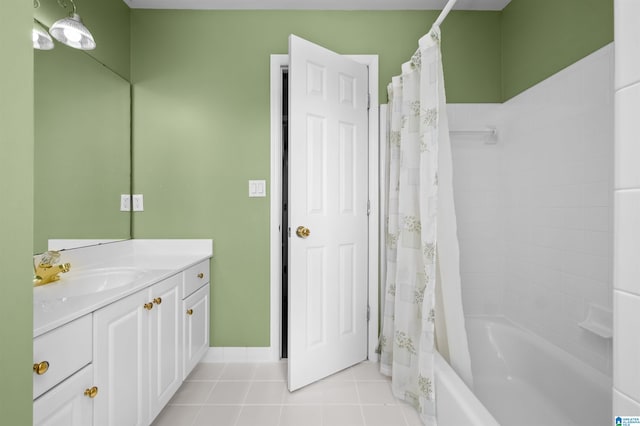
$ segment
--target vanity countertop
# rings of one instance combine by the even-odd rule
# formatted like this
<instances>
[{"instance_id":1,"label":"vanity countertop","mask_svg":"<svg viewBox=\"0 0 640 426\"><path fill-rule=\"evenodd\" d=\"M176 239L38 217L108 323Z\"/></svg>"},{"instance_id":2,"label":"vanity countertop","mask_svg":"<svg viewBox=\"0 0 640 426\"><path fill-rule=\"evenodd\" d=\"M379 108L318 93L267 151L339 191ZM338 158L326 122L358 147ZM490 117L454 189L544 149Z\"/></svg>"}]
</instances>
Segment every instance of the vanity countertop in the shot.
<instances>
[{"instance_id":1,"label":"vanity countertop","mask_svg":"<svg viewBox=\"0 0 640 426\"><path fill-rule=\"evenodd\" d=\"M184 240L130 240L82 248L61 251L61 262L71 262L71 270L67 273L60 274L60 281L42 286L34 287L33 307L34 311L34 338L53 329L161 281L213 256L213 247L212 240ZM93 287L100 288L94 291Z\"/></svg>"}]
</instances>

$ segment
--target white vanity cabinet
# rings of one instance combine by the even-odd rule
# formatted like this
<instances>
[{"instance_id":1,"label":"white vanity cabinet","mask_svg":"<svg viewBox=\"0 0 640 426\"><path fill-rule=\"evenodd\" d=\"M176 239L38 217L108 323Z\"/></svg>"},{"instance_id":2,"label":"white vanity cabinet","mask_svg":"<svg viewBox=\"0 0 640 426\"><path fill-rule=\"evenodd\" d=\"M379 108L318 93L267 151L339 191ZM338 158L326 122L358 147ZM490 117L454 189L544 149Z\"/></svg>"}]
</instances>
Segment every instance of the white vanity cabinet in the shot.
<instances>
[{"instance_id":1,"label":"white vanity cabinet","mask_svg":"<svg viewBox=\"0 0 640 426\"><path fill-rule=\"evenodd\" d=\"M86 426L92 424L93 416L93 404L92 395L99 396L92 393L93 373L93 365L88 365L36 400L33 406L33 426Z\"/></svg>"},{"instance_id":2,"label":"white vanity cabinet","mask_svg":"<svg viewBox=\"0 0 640 426\"><path fill-rule=\"evenodd\" d=\"M182 383L181 331L182 327L181 304L182 274L177 274L148 288L118 301L94 313L94 349L95 381L107 397L96 401L93 425L137 425L146 426L156 417Z\"/></svg>"},{"instance_id":3,"label":"white vanity cabinet","mask_svg":"<svg viewBox=\"0 0 640 426\"><path fill-rule=\"evenodd\" d=\"M66 261L75 265L90 265L83 269L75 269L50 287L34 287L33 416L35 426L149 426L182 385L185 378L209 348L209 274L212 240L130 240L66 252Z\"/></svg>"},{"instance_id":4,"label":"white vanity cabinet","mask_svg":"<svg viewBox=\"0 0 640 426\"><path fill-rule=\"evenodd\" d=\"M92 367L92 316L89 314L57 328L34 339L33 349L34 361L33 394L34 398L33 409L33 424L40 426L85 426L92 423L94 399L98 394L98 388L94 387Z\"/></svg>"},{"instance_id":5,"label":"white vanity cabinet","mask_svg":"<svg viewBox=\"0 0 640 426\"><path fill-rule=\"evenodd\" d=\"M189 374L205 354L209 347L209 301L210 285L208 283L186 298L183 302L183 310L185 317L183 324L183 379L186 379Z\"/></svg>"},{"instance_id":6,"label":"white vanity cabinet","mask_svg":"<svg viewBox=\"0 0 640 426\"><path fill-rule=\"evenodd\" d=\"M184 276L182 311L184 316L183 327L183 338L182 347L183 353L182 378L186 378L201 359L209 348L209 319L210 311L209 307L210 283L209 271L211 263L207 260L195 265L185 271Z\"/></svg>"}]
</instances>

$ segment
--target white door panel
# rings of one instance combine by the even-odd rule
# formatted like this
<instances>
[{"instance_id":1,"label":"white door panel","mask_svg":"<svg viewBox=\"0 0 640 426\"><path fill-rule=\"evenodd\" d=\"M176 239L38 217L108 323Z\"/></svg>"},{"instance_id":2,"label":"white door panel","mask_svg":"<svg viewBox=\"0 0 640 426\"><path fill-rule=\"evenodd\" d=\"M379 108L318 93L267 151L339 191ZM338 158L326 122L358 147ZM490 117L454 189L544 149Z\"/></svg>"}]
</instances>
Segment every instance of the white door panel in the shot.
<instances>
[{"instance_id":1,"label":"white door panel","mask_svg":"<svg viewBox=\"0 0 640 426\"><path fill-rule=\"evenodd\" d=\"M366 359L367 349L367 236L368 228L367 205L368 183L368 71L366 66L297 37L290 36L289 97L289 222L291 229L289 244L289 386L292 391ZM295 235L299 225L308 228L311 234L305 239Z\"/></svg>"}]
</instances>

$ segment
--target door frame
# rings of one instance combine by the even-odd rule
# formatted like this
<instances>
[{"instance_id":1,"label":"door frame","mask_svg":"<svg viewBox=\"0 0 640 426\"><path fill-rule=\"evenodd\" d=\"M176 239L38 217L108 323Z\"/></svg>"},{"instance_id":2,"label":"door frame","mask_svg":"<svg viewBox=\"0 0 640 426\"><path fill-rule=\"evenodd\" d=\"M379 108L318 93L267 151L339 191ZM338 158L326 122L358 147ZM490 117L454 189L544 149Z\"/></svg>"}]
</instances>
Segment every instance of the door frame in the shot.
<instances>
[{"instance_id":1,"label":"door frame","mask_svg":"<svg viewBox=\"0 0 640 426\"><path fill-rule=\"evenodd\" d=\"M289 55L275 54L270 57L270 117L271 131L270 160L270 338L270 360L280 360L281 336L281 311L282 307L281 280L281 239L280 220L282 213L282 164L281 160L282 146L282 70L289 66ZM376 350L378 344L379 280L379 161L378 60L378 55L343 55L368 66L369 81L369 138L368 178L370 209L368 228L368 296L369 314L367 352L369 361L378 361Z\"/></svg>"}]
</instances>

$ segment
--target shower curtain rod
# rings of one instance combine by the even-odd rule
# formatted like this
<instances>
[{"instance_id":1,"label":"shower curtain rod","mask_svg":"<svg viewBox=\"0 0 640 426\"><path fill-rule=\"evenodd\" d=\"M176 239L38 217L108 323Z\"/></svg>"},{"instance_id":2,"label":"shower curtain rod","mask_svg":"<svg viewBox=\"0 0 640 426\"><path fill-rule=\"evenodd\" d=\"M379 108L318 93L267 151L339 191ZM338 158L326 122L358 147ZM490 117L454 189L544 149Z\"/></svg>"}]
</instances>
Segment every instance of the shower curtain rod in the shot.
<instances>
[{"instance_id":1,"label":"shower curtain rod","mask_svg":"<svg viewBox=\"0 0 640 426\"><path fill-rule=\"evenodd\" d=\"M457 1L458 0L449 0L434 23L431 27L439 27L453 7Z\"/></svg>"}]
</instances>

